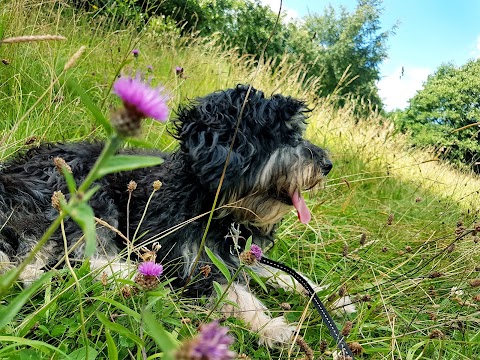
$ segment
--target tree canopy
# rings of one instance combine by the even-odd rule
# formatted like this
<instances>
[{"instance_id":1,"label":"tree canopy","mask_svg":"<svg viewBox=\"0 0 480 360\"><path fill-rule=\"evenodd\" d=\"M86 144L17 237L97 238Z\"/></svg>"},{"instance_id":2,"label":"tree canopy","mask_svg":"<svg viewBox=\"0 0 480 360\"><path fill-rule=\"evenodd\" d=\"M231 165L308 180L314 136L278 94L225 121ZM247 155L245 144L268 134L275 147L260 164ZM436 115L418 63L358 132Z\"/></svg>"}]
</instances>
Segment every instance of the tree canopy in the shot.
<instances>
[{"instance_id":1,"label":"tree canopy","mask_svg":"<svg viewBox=\"0 0 480 360\"><path fill-rule=\"evenodd\" d=\"M422 89L410 100L409 107L404 111L397 114L396 122L402 132L410 132L415 145L423 146L427 145L433 146L439 150L443 158L459 165L470 165L478 173L480 169L479 164L475 164L480 160L480 128L477 124L480 120L480 59L470 61L463 66L457 67L453 64L445 64L439 67L436 72L429 76ZM469 128L463 128L472 124ZM461 128L465 129L456 131Z\"/></svg>"},{"instance_id":2,"label":"tree canopy","mask_svg":"<svg viewBox=\"0 0 480 360\"><path fill-rule=\"evenodd\" d=\"M200 36L208 36L217 32L222 34L226 46L237 49L242 54L250 54L258 59L265 47L265 57L278 60L289 53L291 61L303 60L308 70L305 79L317 76L321 85L316 91L321 98L335 92L340 106L347 96L361 97L374 106L383 107L377 92L376 81L380 79L379 66L387 56L387 41L394 29L382 30L380 19L382 11L382 0L358 0L357 7L353 12L349 12L343 7L326 6L322 14L311 14L302 19L285 21L285 15L277 22L277 13L267 6L261 4L259 0L148 0L127 0L120 2L112 0L89 0L97 11L108 15L125 16L133 20L143 22L154 17L159 17L169 22L174 22L181 32L199 31ZM70 0L78 6L79 0Z\"/></svg>"}]
</instances>

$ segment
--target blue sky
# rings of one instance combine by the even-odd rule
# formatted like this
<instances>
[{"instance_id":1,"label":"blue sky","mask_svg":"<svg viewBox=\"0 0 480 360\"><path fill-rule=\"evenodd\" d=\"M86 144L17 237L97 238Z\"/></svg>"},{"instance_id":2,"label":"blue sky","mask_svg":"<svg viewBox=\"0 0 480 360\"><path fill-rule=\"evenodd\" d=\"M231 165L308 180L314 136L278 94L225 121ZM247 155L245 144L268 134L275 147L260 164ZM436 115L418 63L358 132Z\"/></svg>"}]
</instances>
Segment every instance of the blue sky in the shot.
<instances>
[{"instance_id":1,"label":"blue sky","mask_svg":"<svg viewBox=\"0 0 480 360\"><path fill-rule=\"evenodd\" d=\"M480 0L383 0L383 6L384 10L380 20L384 29L389 29L399 20L399 24L395 35L391 36L387 44L389 57L381 66L381 74L382 78L379 82L380 95L384 100L387 110L406 107L408 99L414 96L417 90L421 89L423 81L443 63L452 62L458 66L465 64L468 60L480 57ZM283 7L289 16L298 18L311 13L322 13L325 6L330 3L335 7L342 5L350 11L354 10L357 4L357 0L332 0L328 1L310 0L283 0ZM262 0L262 2L270 5L277 12L281 0ZM404 69L404 76L400 79L402 65Z\"/></svg>"}]
</instances>

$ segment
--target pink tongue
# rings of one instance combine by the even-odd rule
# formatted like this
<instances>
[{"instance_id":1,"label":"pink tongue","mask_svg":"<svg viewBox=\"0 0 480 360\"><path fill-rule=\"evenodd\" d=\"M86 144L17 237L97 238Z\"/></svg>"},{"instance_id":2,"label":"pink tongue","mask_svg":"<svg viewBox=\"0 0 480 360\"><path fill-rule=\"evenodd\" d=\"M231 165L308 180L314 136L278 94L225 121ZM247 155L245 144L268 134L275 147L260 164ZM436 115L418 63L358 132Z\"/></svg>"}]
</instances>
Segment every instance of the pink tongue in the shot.
<instances>
[{"instance_id":1,"label":"pink tongue","mask_svg":"<svg viewBox=\"0 0 480 360\"><path fill-rule=\"evenodd\" d=\"M301 195L299 191L295 191L292 196L291 199L294 207L296 208L300 222L304 224L308 223L311 219L311 214L308 208L304 199Z\"/></svg>"}]
</instances>

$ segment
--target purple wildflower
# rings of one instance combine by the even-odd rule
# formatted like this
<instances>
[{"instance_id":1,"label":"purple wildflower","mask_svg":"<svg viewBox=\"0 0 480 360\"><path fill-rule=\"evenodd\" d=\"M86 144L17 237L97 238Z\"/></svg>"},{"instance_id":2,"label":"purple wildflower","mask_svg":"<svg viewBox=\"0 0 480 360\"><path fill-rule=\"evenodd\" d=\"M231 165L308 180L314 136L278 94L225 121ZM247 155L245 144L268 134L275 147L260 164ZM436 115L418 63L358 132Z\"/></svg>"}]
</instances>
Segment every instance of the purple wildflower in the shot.
<instances>
[{"instance_id":1,"label":"purple wildflower","mask_svg":"<svg viewBox=\"0 0 480 360\"><path fill-rule=\"evenodd\" d=\"M153 66L152 65L148 65L147 67L147 71L150 72L154 71L153 70Z\"/></svg>"},{"instance_id":2,"label":"purple wildflower","mask_svg":"<svg viewBox=\"0 0 480 360\"><path fill-rule=\"evenodd\" d=\"M179 66L176 66L175 71L176 75L180 77L183 77L184 73L184 68Z\"/></svg>"},{"instance_id":3,"label":"purple wildflower","mask_svg":"<svg viewBox=\"0 0 480 360\"><path fill-rule=\"evenodd\" d=\"M141 81L139 76L135 77L137 78L121 77L114 83L114 91L122 100L126 109L130 115L135 116L140 119L149 117L159 121L165 121L168 117L168 108L166 104L167 97L164 93L164 87L153 88Z\"/></svg>"},{"instance_id":4,"label":"purple wildflower","mask_svg":"<svg viewBox=\"0 0 480 360\"><path fill-rule=\"evenodd\" d=\"M144 276L151 276L156 277L160 276L163 272L163 266L154 262L142 262L138 267L138 272Z\"/></svg>"},{"instance_id":5,"label":"purple wildflower","mask_svg":"<svg viewBox=\"0 0 480 360\"><path fill-rule=\"evenodd\" d=\"M254 255L257 260L259 260L261 259L263 255L263 251L262 250L258 245L252 244L250 250L253 255Z\"/></svg>"},{"instance_id":6,"label":"purple wildflower","mask_svg":"<svg viewBox=\"0 0 480 360\"><path fill-rule=\"evenodd\" d=\"M131 51L134 57L138 57L139 53L139 50L138 49L134 49Z\"/></svg>"},{"instance_id":7,"label":"purple wildflower","mask_svg":"<svg viewBox=\"0 0 480 360\"><path fill-rule=\"evenodd\" d=\"M234 341L232 337L228 335L228 328L219 326L218 322L215 321L208 324L201 326L199 335L194 339L194 343L190 353L191 359L212 360L226 360L235 359L236 354L228 348Z\"/></svg>"}]
</instances>

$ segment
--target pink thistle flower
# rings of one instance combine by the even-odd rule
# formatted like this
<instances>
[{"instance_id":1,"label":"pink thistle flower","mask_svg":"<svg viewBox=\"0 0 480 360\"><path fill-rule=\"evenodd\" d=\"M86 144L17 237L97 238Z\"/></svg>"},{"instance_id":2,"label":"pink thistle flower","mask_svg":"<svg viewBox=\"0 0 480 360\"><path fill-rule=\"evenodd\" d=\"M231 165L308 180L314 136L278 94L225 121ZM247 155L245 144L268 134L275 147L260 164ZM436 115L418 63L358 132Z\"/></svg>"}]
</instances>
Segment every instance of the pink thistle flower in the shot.
<instances>
[{"instance_id":1,"label":"pink thistle flower","mask_svg":"<svg viewBox=\"0 0 480 360\"><path fill-rule=\"evenodd\" d=\"M252 244L250 250L253 255L254 255L257 260L259 260L261 259L263 255L263 251L262 250L258 245Z\"/></svg>"},{"instance_id":2,"label":"pink thistle flower","mask_svg":"<svg viewBox=\"0 0 480 360\"><path fill-rule=\"evenodd\" d=\"M138 118L152 118L159 121L165 121L168 117L168 108L166 102L168 100L168 96L164 95L164 87L153 88L141 81L139 75L135 78L121 77L114 83L114 92L120 97L123 102L125 107L129 114Z\"/></svg>"},{"instance_id":3,"label":"pink thistle flower","mask_svg":"<svg viewBox=\"0 0 480 360\"><path fill-rule=\"evenodd\" d=\"M139 53L139 50L138 49L134 49L131 51L134 57L138 57Z\"/></svg>"},{"instance_id":4,"label":"pink thistle flower","mask_svg":"<svg viewBox=\"0 0 480 360\"><path fill-rule=\"evenodd\" d=\"M193 341L190 353L191 359L212 360L226 360L235 359L236 355L234 352L229 349L234 340L228 333L228 328L219 326L218 322L215 321L200 327L200 332Z\"/></svg>"},{"instance_id":5,"label":"pink thistle flower","mask_svg":"<svg viewBox=\"0 0 480 360\"><path fill-rule=\"evenodd\" d=\"M138 266L138 270L141 275L146 276L158 277L159 276L163 273L163 266L154 262L143 262Z\"/></svg>"},{"instance_id":6,"label":"pink thistle flower","mask_svg":"<svg viewBox=\"0 0 480 360\"><path fill-rule=\"evenodd\" d=\"M175 69L175 73L178 77L183 78L184 74L184 68L179 66L176 66Z\"/></svg>"}]
</instances>

